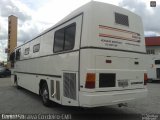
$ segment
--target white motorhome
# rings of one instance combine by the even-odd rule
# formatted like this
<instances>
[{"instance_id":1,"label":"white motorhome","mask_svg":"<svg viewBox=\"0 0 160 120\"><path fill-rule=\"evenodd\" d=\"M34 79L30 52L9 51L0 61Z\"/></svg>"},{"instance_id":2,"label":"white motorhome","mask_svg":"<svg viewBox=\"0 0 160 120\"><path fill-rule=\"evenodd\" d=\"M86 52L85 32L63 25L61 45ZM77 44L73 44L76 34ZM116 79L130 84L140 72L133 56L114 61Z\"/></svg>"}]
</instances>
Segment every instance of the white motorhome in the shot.
<instances>
[{"instance_id":1,"label":"white motorhome","mask_svg":"<svg viewBox=\"0 0 160 120\"><path fill-rule=\"evenodd\" d=\"M160 79L160 56L158 55L148 55L148 68L147 66L148 70L147 68L148 81L150 82L155 81L159 81Z\"/></svg>"},{"instance_id":2,"label":"white motorhome","mask_svg":"<svg viewBox=\"0 0 160 120\"><path fill-rule=\"evenodd\" d=\"M44 105L49 105L50 101L53 101L60 104L70 106L93 107L111 105L125 103L128 101L144 97L147 95L146 82L146 73L144 57L146 53L142 22L140 17L133 13L125 9L112 5L104 3L92 1L76 10L52 27L26 43L16 48L14 53L11 56L12 64L15 56L14 68L12 78L16 85L22 87L42 96L42 98Z\"/></svg>"}]
</instances>

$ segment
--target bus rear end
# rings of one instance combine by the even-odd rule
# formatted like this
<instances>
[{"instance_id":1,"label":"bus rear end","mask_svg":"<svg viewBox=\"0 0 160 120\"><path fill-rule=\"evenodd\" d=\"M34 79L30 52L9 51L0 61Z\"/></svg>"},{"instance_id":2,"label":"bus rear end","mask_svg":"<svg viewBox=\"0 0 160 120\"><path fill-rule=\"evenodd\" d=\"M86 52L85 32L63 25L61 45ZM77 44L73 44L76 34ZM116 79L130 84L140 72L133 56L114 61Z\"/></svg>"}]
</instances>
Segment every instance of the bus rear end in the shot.
<instances>
[{"instance_id":1,"label":"bus rear end","mask_svg":"<svg viewBox=\"0 0 160 120\"><path fill-rule=\"evenodd\" d=\"M93 107L111 105L123 103L140 98L144 98L147 94L146 83L147 77L145 65L145 52L146 54L144 39L142 23L140 17L129 11L118 7L102 3L97 2L93 2L91 6L91 16L87 17L93 22L87 22L86 23L84 19L84 25L86 25L87 33L84 31L82 32L82 36L80 56L80 76L79 100L80 106L87 107ZM84 18L85 20L85 13Z\"/></svg>"}]
</instances>

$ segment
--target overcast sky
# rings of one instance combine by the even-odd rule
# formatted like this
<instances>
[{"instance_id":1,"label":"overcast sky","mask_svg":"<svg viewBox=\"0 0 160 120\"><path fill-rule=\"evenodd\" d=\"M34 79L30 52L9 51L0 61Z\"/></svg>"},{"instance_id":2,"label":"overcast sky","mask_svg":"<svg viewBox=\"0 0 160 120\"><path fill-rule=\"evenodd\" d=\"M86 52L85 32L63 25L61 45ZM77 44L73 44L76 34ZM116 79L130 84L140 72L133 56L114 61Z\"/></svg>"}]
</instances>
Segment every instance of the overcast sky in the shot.
<instances>
[{"instance_id":1,"label":"overcast sky","mask_svg":"<svg viewBox=\"0 0 160 120\"><path fill-rule=\"evenodd\" d=\"M40 33L44 30L50 27L56 23L68 14L77 8L92 0L0 0L0 61L5 60L7 56L4 52L7 47L8 33L8 16L12 14L18 17L18 45L24 43L22 42L27 41L29 40ZM130 10L141 16L144 26L144 30L145 36L159 36L160 34L160 0L155 0L157 4L157 6L153 8L150 7L150 0L96 0L99 1L104 2L116 5Z\"/></svg>"}]
</instances>

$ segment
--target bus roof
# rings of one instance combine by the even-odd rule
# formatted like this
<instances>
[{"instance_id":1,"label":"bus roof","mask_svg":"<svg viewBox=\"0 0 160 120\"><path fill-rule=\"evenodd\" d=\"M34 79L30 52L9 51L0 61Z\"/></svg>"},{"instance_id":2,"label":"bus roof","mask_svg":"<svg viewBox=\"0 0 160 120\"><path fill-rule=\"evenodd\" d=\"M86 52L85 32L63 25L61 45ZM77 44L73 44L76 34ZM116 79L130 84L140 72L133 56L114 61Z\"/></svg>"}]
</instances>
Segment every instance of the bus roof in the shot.
<instances>
[{"instance_id":1,"label":"bus roof","mask_svg":"<svg viewBox=\"0 0 160 120\"><path fill-rule=\"evenodd\" d=\"M82 6L78 8L69 14L61 20L51 27L45 30L30 40L16 47L15 49L20 47L32 41L48 32L56 28L62 24L79 15L89 11L90 10L91 10L94 5L98 5L99 7L103 4L107 5L111 7L116 7L117 9L117 7L121 9L124 9L126 11L130 12L132 14L138 15L130 11L125 9L118 6L106 3L96 1L92 1L90 2L89 2Z\"/></svg>"}]
</instances>

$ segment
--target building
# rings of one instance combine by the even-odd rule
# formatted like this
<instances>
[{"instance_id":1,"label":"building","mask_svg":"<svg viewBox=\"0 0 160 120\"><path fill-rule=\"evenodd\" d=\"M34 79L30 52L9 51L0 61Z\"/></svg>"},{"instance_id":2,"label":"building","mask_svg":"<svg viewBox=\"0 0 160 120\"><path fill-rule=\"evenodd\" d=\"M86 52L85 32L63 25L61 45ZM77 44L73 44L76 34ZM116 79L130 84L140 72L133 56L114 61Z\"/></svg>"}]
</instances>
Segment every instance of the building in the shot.
<instances>
[{"instance_id":1,"label":"building","mask_svg":"<svg viewBox=\"0 0 160 120\"><path fill-rule=\"evenodd\" d=\"M10 55L17 45L17 17L12 15L10 15L8 19L8 46L7 50L8 56L7 54L8 58L8 62L7 67L11 68L10 67L9 57Z\"/></svg>"},{"instance_id":2,"label":"building","mask_svg":"<svg viewBox=\"0 0 160 120\"><path fill-rule=\"evenodd\" d=\"M160 55L160 36L156 36L154 37L145 37L146 46L147 54L156 55Z\"/></svg>"},{"instance_id":3,"label":"building","mask_svg":"<svg viewBox=\"0 0 160 120\"><path fill-rule=\"evenodd\" d=\"M147 63L147 67L146 65L148 77L149 81L158 80L160 80L160 36L156 36L154 37L147 37L145 38L147 53L148 55L146 59Z\"/></svg>"},{"instance_id":4,"label":"building","mask_svg":"<svg viewBox=\"0 0 160 120\"><path fill-rule=\"evenodd\" d=\"M14 49L17 45L17 17L12 15L10 17L9 15L8 24L8 55L10 55L10 54Z\"/></svg>"}]
</instances>

